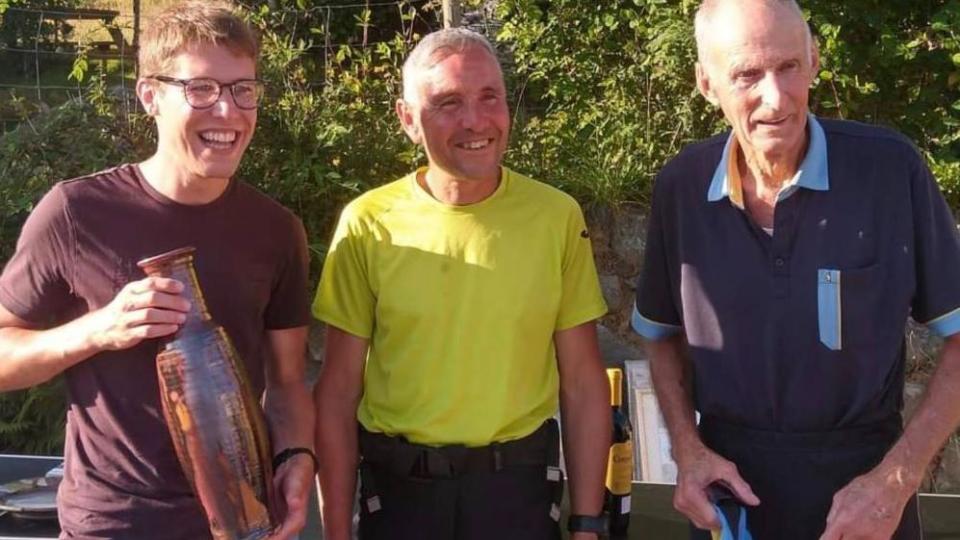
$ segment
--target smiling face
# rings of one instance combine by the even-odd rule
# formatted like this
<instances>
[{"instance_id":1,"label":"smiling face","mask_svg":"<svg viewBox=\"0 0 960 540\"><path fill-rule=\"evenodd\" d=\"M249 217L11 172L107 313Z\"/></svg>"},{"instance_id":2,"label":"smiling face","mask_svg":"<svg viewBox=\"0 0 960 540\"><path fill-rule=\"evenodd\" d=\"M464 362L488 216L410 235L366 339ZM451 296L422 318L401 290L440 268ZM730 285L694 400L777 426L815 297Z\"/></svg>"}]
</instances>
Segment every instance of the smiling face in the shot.
<instances>
[{"instance_id":1,"label":"smiling face","mask_svg":"<svg viewBox=\"0 0 960 540\"><path fill-rule=\"evenodd\" d=\"M162 157L171 174L186 183L208 180L227 180L234 174L253 134L257 118L257 109L245 110L237 107L230 90L224 87L218 101L207 109L195 109L185 100L183 88L178 85L142 79L138 84L138 92L145 108L156 120L158 132L158 144L157 155ZM256 75L255 61L247 56L237 55L225 46L198 45L178 54L174 59L171 72L161 74L178 79L210 78L222 83L230 83L240 79L254 79Z\"/></svg>"},{"instance_id":2,"label":"smiling face","mask_svg":"<svg viewBox=\"0 0 960 540\"><path fill-rule=\"evenodd\" d=\"M726 2L716 7L709 24L709 37L703 51L703 62L697 64L698 89L712 104L719 105L748 158L756 156L769 163L788 162L799 159L805 147L809 89L818 67L817 53L807 33L806 24L797 13L784 5L753 0Z\"/></svg>"},{"instance_id":3,"label":"smiling face","mask_svg":"<svg viewBox=\"0 0 960 540\"><path fill-rule=\"evenodd\" d=\"M501 161L506 149L509 132L509 114L503 77L496 59L487 51L477 46L469 46L464 50L447 56L435 64L416 73L412 96L397 103L397 112L405 131L414 143L423 145L428 158L430 173L449 180L488 182L496 183L499 179Z\"/></svg>"}]
</instances>

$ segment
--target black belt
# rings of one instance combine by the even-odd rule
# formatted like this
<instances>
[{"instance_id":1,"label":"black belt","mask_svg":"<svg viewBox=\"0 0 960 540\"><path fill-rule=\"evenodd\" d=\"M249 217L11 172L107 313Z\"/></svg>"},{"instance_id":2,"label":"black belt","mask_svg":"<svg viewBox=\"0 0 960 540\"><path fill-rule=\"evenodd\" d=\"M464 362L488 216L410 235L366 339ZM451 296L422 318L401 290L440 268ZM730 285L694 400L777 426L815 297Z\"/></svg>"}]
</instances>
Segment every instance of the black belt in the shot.
<instances>
[{"instance_id":1,"label":"black belt","mask_svg":"<svg viewBox=\"0 0 960 540\"><path fill-rule=\"evenodd\" d=\"M839 428L827 431L813 432L786 432L755 429L731 423L710 415L702 415L698 430L709 447L709 441L715 441L730 445L742 444L757 447L776 449L807 450L822 450L889 445L895 443L902 431L902 420L898 414L885 420L865 425Z\"/></svg>"},{"instance_id":2,"label":"black belt","mask_svg":"<svg viewBox=\"0 0 960 540\"><path fill-rule=\"evenodd\" d=\"M390 436L380 433L368 431L361 426L359 432L359 450L363 461L382 467L397 475L424 478L449 478L472 473L497 472L506 467L531 466L556 466L559 461L559 435L556 420L550 419L531 434L520 439L478 447L468 447L460 445L431 446L413 443L400 436Z\"/></svg>"},{"instance_id":3,"label":"black belt","mask_svg":"<svg viewBox=\"0 0 960 540\"><path fill-rule=\"evenodd\" d=\"M361 505L368 515L380 511L385 503L380 498L377 477L382 471L396 476L428 480L460 477L466 474L489 473L517 467L540 467L545 473L545 480L552 484L549 514L554 521L559 521L565 480L563 472L559 466L559 428L556 420L549 419L530 435L519 439L492 444L480 447L468 447L460 445L430 446L412 443L402 437L367 431L360 425L358 441L361 460L359 470L361 481Z\"/></svg>"}]
</instances>

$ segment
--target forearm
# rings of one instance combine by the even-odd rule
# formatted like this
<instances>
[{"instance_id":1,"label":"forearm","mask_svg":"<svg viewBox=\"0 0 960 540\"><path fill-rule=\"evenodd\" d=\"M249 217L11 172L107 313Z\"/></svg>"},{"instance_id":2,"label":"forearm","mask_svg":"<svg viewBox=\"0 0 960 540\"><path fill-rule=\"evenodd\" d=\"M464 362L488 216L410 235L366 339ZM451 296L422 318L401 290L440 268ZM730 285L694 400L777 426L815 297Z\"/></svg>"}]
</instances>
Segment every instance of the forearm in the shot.
<instances>
[{"instance_id":1,"label":"forearm","mask_svg":"<svg viewBox=\"0 0 960 540\"><path fill-rule=\"evenodd\" d=\"M357 470L359 459L357 432L356 407L337 399L333 389L324 388L322 381L317 387L317 408L315 438L315 446L320 464L319 477L321 496L321 512L325 537L331 540L344 540L350 538L351 533Z\"/></svg>"},{"instance_id":2,"label":"forearm","mask_svg":"<svg viewBox=\"0 0 960 540\"><path fill-rule=\"evenodd\" d=\"M271 429L272 444L275 453L287 448L302 447L313 449L314 409L312 400L305 382L301 380L282 384L275 384L267 389L264 402L264 411Z\"/></svg>"},{"instance_id":3,"label":"forearm","mask_svg":"<svg viewBox=\"0 0 960 540\"><path fill-rule=\"evenodd\" d=\"M960 420L960 337L952 336L946 340L941 351L937 367L931 378L925 394L899 440L888 453L878 468L886 472L892 485L899 486L909 493L916 491L929 464L942 446L949 435L955 431Z\"/></svg>"},{"instance_id":4,"label":"forearm","mask_svg":"<svg viewBox=\"0 0 960 540\"><path fill-rule=\"evenodd\" d=\"M264 400L264 410L271 429L271 437L274 451L279 452L286 448L301 447L312 448L314 424L313 420L314 408L305 378L307 326L277 330L271 330L267 332L272 354L271 361L266 367L266 386Z\"/></svg>"},{"instance_id":5,"label":"forearm","mask_svg":"<svg viewBox=\"0 0 960 540\"><path fill-rule=\"evenodd\" d=\"M103 350L94 341L88 328L89 319L96 315L91 313L56 328L45 330L35 330L17 327L0 328L0 392L21 389L40 384L49 380L76 364Z\"/></svg>"},{"instance_id":6,"label":"forearm","mask_svg":"<svg viewBox=\"0 0 960 540\"><path fill-rule=\"evenodd\" d=\"M563 423L563 440L571 503L571 514L598 515L602 510L604 495L604 479L612 429L608 390L609 384L603 371L599 369L582 377L571 386L569 381L561 387L561 412Z\"/></svg>"},{"instance_id":7,"label":"forearm","mask_svg":"<svg viewBox=\"0 0 960 540\"><path fill-rule=\"evenodd\" d=\"M650 362L652 380L659 405L671 439L671 446L674 459L680 466L691 455L695 455L703 445L696 428L695 415L692 397L689 367L682 351L681 336L675 336L659 341L646 340L645 346Z\"/></svg>"},{"instance_id":8,"label":"forearm","mask_svg":"<svg viewBox=\"0 0 960 540\"><path fill-rule=\"evenodd\" d=\"M329 325L326 332L325 360L314 392L314 400L317 412L315 436L317 453L320 464L319 477L321 496L321 512L325 537L329 540L350 540L351 534L357 469L359 460L357 410L363 391L363 373L368 344L366 339L355 336Z\"/></svg>"}]
</instances>

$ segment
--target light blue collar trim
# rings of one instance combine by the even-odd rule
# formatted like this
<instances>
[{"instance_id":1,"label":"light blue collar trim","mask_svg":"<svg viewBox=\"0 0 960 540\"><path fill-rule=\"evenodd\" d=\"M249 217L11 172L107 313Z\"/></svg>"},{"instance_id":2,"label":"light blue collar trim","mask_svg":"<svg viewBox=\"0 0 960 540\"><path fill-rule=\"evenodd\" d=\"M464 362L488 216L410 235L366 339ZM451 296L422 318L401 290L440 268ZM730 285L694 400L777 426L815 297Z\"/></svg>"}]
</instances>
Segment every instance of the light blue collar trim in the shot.
<instances>
[{"instance_id":1,"label":"light blue collar trim","mask_svg":"<svg viewBox=\"0 0 960 540\"><path fill-rule=\"evenodd\" d=\"M714 172L708 192L708 201L715 202L723 199L729 196L729 186L727 174L731 146L734 140L735 134L731 132L725 144L721 155L721 159Z\"/></svg>"},{"instance_id":2,"label":"light blue collar trim","mask_svg":"<svg viewBox=\"0 0 960 540\"><path fill-rule=\"evenodd\" d=\"M780 193L778 200L785 199L800 187L817 191L829 191L829 176L827 147L825 135L823 129L813 114L808 113L808 121L810 137L808 149L806 154L791 185ZM729 185L727 175L730 147L735 136L732 132L725 143L721 159L714 172L708 192L708 201L715 202L729 196Z\"/></svg>"}]
</instances>

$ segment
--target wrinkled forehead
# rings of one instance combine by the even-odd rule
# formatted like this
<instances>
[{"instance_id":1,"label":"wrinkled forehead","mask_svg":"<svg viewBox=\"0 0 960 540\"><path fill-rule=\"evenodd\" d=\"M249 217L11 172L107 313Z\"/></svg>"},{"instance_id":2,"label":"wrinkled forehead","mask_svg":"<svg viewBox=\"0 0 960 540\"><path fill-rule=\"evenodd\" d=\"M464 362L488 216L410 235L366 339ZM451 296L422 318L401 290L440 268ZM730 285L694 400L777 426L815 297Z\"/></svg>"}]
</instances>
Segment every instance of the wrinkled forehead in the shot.
<instances>
[{"instance_id":1,"label":"wrinkled forehead","mask_svg":"<svg viewBox=\"0 0 960 540\"><path fill-rule=\"evenodd\" d=\"M468 46L459 50L447 50L443 55L439 52L431 57L430 63L417 69L414 75L418 92L422 95L453 92L461 93L482 91L489 88L502 90L504 86L503 75L498 61L488 50L478 46Z\"/></svg>"}]
</instances>

